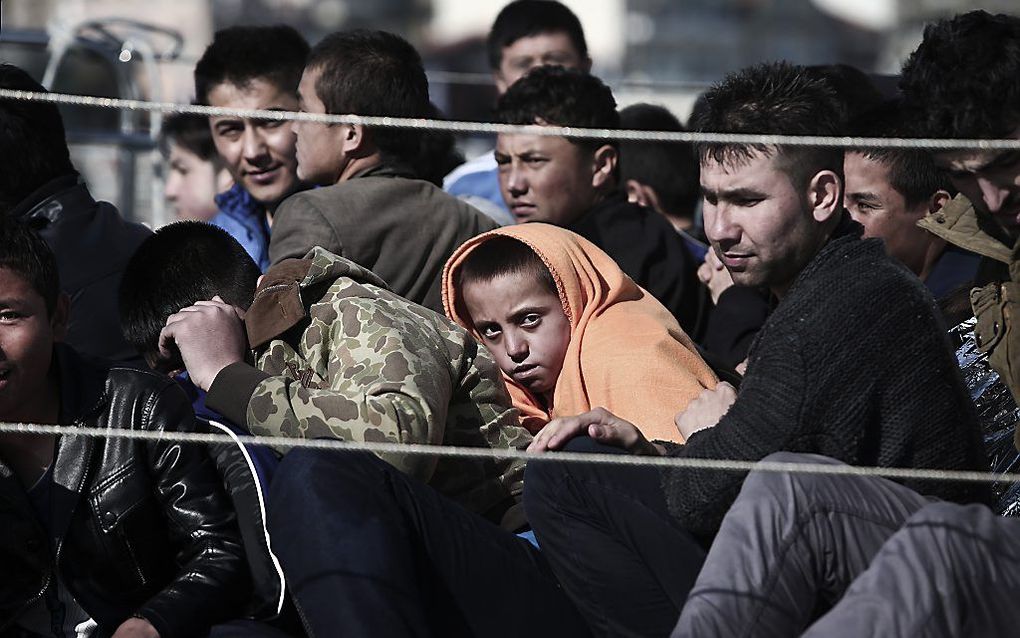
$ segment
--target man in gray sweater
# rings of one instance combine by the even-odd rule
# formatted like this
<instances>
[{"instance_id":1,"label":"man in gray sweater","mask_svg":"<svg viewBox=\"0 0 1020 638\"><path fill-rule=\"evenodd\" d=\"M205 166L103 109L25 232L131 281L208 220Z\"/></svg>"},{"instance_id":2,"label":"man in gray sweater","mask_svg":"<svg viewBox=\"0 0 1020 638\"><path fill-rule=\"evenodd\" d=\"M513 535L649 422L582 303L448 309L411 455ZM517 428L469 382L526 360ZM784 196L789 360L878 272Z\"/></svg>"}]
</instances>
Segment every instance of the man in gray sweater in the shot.
<instances>
[{"instance_id":1,"label":"man in gray sweater","mask_svg":"<svg viewBox=\"0 0 1020 638\"><path fill-rule=\"evenodd\" d=\"M413 130L296 121L298 176L305 182L326 186L290 196L276 211L269 251L273 265L287 258L303 258L315 245L347 258L379 275L396 294L442 313L440 288L442 268L450 254L467 239L497 226L476 209L427 182L415 179L406 162L419 150L420 134ZM402 117L425 117L429 108L428 86L421 59L412 46L396 35L375 31L349 31L329 35L312 49L299 86L300 105L304 112Z\"/></svg>"},{"instance_id":2,"label":"man in gray sweater","mask_svg":"<svg viewBox=\"0 0 1020 638\"><path fill-rule=\"evenodd\" d=\"M697 398L676 422L687 444L661 447L645 440L634 426L602 410L551 422L535 439L531 449L599 450L722 460L756 461L779 451L822 454L854 465L978 470L986 466L976 417L931 296L916 277L886 255L879 240L860 240L862 230L842 208L842 149L816 147L703 144L699 147L706 234L737 285L766 286L780 301L755 341L739 393L725 383ZM540 544L561 582L599 635L666 635L672 629L704 559L704 552L741 487L746 473L687 469L617 468L531 461L525 480L525 508ZM752 67L731 75L707 94L708 107L694 122L699 132L839 135L839 111L830 88L794 65L775 64ZM983 486L914 482L908 486L923 493L962 503L987 498ZM762 543L768 528L763 531L748 542Z\"/></svg>"}]
</instances>

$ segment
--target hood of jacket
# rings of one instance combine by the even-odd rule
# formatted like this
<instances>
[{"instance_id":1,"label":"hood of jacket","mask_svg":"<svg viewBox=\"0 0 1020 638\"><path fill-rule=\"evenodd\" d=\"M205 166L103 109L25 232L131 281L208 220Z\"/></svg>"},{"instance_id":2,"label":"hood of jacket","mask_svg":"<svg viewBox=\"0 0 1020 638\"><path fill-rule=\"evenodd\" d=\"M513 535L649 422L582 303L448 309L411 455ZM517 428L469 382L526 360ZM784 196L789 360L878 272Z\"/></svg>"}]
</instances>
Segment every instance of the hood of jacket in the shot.
<instances>
[{"instance_id":1,"label":"hood of jacket","mask_svg":"<svg viewBox=\"0 0 1020 638\"><path fill-rule=\"evenodd\" d=\"M341 278L351 279L357 283L371 285L388 290L386 283L371 271L349 260L331 253L316 246L301 259L286 259L271 267L260 280L252 304L245 315L245 324L251 349L256 349L300 323L308 316L306 293L312 290L321 291Z\"/></svg>"}]
</instances>

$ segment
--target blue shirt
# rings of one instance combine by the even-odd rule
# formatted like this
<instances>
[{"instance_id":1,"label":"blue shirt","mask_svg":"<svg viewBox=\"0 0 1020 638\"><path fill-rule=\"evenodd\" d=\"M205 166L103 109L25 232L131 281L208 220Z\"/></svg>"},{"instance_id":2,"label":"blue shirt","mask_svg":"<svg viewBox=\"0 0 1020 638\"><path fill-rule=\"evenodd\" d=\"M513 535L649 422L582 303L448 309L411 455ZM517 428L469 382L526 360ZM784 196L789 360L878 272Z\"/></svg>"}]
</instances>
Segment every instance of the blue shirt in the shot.
<instances>
[{"instance_id":1,"label":"blue shirt","mask_svg":"<svg viewBox=\"0 0 1020 638\"><path fill-rule=\"evenodd\" d=\"M216 196L215 201L221 212L210 220L210 223L225 230L243 246L263 273L269 268L269 240L270 232L264 207L240 186L235 184L231 189Z\"/></svg>"}]
</instances>

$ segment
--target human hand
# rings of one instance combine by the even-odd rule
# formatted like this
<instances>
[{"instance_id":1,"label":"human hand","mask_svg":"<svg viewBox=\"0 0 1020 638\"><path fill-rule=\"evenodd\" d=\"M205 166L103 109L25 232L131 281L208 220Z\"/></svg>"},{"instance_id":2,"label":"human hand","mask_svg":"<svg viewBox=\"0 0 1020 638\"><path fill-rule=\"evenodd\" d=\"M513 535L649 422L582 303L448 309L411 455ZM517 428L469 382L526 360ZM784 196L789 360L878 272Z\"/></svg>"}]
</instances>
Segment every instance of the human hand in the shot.
<instances>
[{"instance_id":1,"label":"human hand","mask_svg":"<svg viewBox=\"0 0 1020 638\"><path fill-rule=\"evenodd\" d=\"M117 629L111 638L161 638L158 632L149 621L143 618L133 617L123 622Z\"/></svg>"},{"instance_id":2,"label":"human hand","mask_svg":"<svg viewBox=\"0 0 1020 638\"><path fill-rule=\"evenodd\" d=\"M720 296L725 290L734 285L732 277L716 254L714 250L709 250L703 263L698 269L697 274L700 281L708 287L713 304L717 304Z\"/></svg>"},{"instance_id":3,"label":"human hand","mask_svg":"<svg viewBox=\"0 0 1020 638\"><path fill-rule=\"evenodd\" d=\"M648 441L634 425L614 415L604 408L599 407L580 415L555 419L549 422L536 436L528 448L528 452L544 452L561 448L570 440L578 436L586 434L600 443L624 449L633 454L642 455L661 455L660 450Z\"/></svg>"},{"instance_id":4,"label":"human hand","mask_svg":"<svg viewBox=\"0 0 1020 638\"><path fill-rule=\"evenodd\" d=\"M247 340L243 323L243 311L222 301L217 295L210 301L199 301L169 317L159 337L159 348L161 356L171 357L171 347L176 346L194 384L207 392L218 372L229 365L244 360Z\"/></svg>"},{"instance_id":5,"label":"human hand","mask_svg":"<svg viewBox=\"0 0 1020 638\"><path fill-rule=\"evenodd\" d=\"M705 389L688 405L687 409L675 416L675 423L686 441L694 432L714 426L724 416L735 401L738 393L732 385L726 382L721 382L713 389Z\"/></svg>"}]
</instances>

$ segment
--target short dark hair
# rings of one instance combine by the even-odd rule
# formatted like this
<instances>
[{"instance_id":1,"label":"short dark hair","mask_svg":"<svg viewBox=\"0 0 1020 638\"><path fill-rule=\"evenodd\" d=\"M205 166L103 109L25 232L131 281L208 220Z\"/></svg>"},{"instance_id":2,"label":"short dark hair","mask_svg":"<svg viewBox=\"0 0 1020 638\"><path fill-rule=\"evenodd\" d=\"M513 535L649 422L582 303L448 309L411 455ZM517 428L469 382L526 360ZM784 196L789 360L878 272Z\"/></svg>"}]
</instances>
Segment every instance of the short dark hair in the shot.
<instances>
[{"instance_id":1,"label":"short dark hair","mask_svg":"<svg viewBox=\"0 0 1020 638\"><path fill-rule=\"evenodd\" d=\"M620 181L633 179L654 189L665 212L673 216L686 219L693 219L700 195L699 166L691 145L686 143L622 141L620 145ZM620 129L681 132L686 130L678 119L665 107L651 104L639 103L620 110Z\"/></svg>"},{"instance_id":2,"label":"short dark hair","mask_svg":"<svg viewBox=\"0 0 1020 638\"><path fill-rule=\"evenodd\" d=\"M306 68L322 70L314 88L327 113L415 118L428 116L430 109L428 83L420 55L406 40L389 32L366 30L352 30L328 35L311 50ZM371 128L374 141L381 153L409 161L418 153L421 134L417 130L394 128Z\"/></svg>"},{"instance_id":3,"label":"short dark hair","mask_svg":"<svg viewBox=\"0 0 1020 638\"><path fill-rule=\"evenodd\" d=\"M465 158L456 145L456 138L452 132L436 129L429 129L422 132L420 140L419 151L413 160L409 161L416 177L429 182L442 189L445 176L464 163ZM430 104L429 117L433 119L442 120L447 118L435 104Z\"/></svg>"},{"instance_id":4,"label":"short dark hair","mask_svg":"<svg viewBox=\"0 0 1020 638\"><path fill-rule=\"evenodd\" d=\"M611 89L595 76L576 70L555 66L541 66L532 69L523 77L513 84L498 100L496 110L496 121L508 124L534 124L541 120L550 125L589 128L619 129L620 118ZM594 149L606 144L618 146L617 140L567 138L573 143Z\"/></svg>"},{"instance_id":5,"label":"short dark hair","mask_svg":"<svg viewBox=\"0 0 1020 638\"><path fill-rule=\"evenodd\" d=\"M296 95L309 50L309 44L294 28L284 25L269 26L236 26L217 31L212 42L206 49L194 69L195 92L196 102L207 106L209 93L216 85L228 83L242 88L257 79L264 79L282 90Z\"/></svg>"},{"instance_id":6,"label":"short dark hair","mask_svg":"<svg viewBox=\"0 0 1020 638\"><path fill-rule=\"evenodd\" d=\"M529 246L516 238L505 236L496 236L481 243L469 253L457 269L455 283L458 290L463 291L463 287L470 283L491 281L497 277L513 274L532 277L545 289L555 296L559 295L553 276L539 255Z\"/></svg>"},{"instance_id":7,"label":"short dark hair","mask_svg":"<svg viewBox=\"0 0 1020 638\"><path fill-rule=\"evenodd\" d=\"M846 152L854 152L881 163L889 169L890 185L903 196L909 208L926 201L940 189L952 195L957 194L947 173L937 167L929 151L920 149L894 148L849 148ZM857 137L898 138L914 137L914 126L920 115L907 108L900 100L890 100L850 121L849 130L851 135Z\"/></svg>"},{"instance_id":8,"label":"short dark hair","mask_svg":"<svg viewBox=\"0 0 1020 638\"><path fill-rule=\"evenodd\" d=\"M843 108L843 121L848 122L877 107L884 101L883 95L868 74L855 67L845 64L831 64L829 65L812 65L804 68L808 73L825 81L832 87Z\"/></svg>"},{"instance_id":9,"label":"short dark hair","mask_svg":"<svg viewBox=\"0 0 1020 638\"><path fill-rule=\"evenodd\" d=\"M60 294L60 286L56 258L46 242L40 237L26 224L13 219L4 213L0 218L0 268L9 269L21 277L44 299L48 314L52 316Z\"/></svg>"},{"instance_id":10,"label":"short dark hair","mask_svg":"<svg viewBox=\"0 0 1020 638\"><path fill-rule=\"evenodd\" d=\"M588 50L582 26L576 15L568 8L556 0L517 0L506 5L500 12L494 22L487 39L487 46L490 68L495 71L499 69L502 61L502 50L522 38L548 33L562 32L567 34L582 60L588 57Z\"/></svg>"},{"instance_id":11,"label":"short dark hair","mask_svg":"<svg viewBox=\"0 0 1020 638\"><path fill-rule=\"evenodd\" d=\"M957 138L999 138L1011 133L1020 123L1020 18L1006 15L992 15L984 11L974 11L926 26L921 43L908 59L902 70L900 87L909 105L923 116L923 132L927 135Z\"/></svg>"},{"instance_id":12,"label":"short dark hair","mask_svg":"<svg viewBox=\"0 0 1020 638\"><path fill-rule=\"evenodd\" d=\"M209 119L205 116L183 113L169 115L164 121L159 136L158 142L159 148L164 157L168 157L171 145L177 145L207 162L215 160L218 156L209 125Z\"/></svg>"},{"instance_id":13,"label":"short dark hair","mask_svg":"<svg viewBox=\"0 0 1020 638\"><path fill-rule=\"evenodd\" d=\"M10 99L0 99L0 147L3 151L0 161L0 208L11 209L49 181L75 172L67 146L63 121L56 105L49 103L21 101ZM0 88L45 93L46 89L21 68L8 64L0 64Z\"/></svg>"},{"instance_id":14,"label":"short dark hair","mask_svg":"<svg viewBox=\"0 0 1020 638\"><path fill-rule=\"evenodd\" d=\"M846 126L844 109L832 87L824 80L809 72L803 67L784 62L754 65L730 74L706 92L703 103L692 122L692 128L700 132L724 133L841 136ZM725 163L740 163L748 160L755 152L777 157L778 166L798 189L805 187L813 176L822 170L831 170L842 177L843 149L838 147L772 146L761 144L726 144L701 142L695 146L702 161L708 158Z\"/></svg>"},{"instance_id":15,"label":"short dark hair","mask_svg":"<svg viewBox=\"0 0 1020 638\"><path fill-rule=\"evenodd\" d=\"M223 229L202 222L182 221L162 227L141 243L125 269L119 292L119 306L122 331L126 339L155 367L166 370L180 367L181 361L165 361L159 354L159 335L169 316L201 300L207 300L217 295L227 303L246 309L251 305L260 271L258 267L241 245Z\"/></svg>"}]
</instances>

